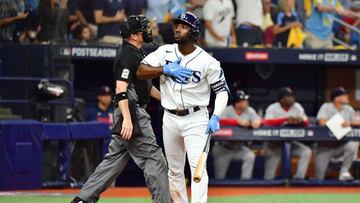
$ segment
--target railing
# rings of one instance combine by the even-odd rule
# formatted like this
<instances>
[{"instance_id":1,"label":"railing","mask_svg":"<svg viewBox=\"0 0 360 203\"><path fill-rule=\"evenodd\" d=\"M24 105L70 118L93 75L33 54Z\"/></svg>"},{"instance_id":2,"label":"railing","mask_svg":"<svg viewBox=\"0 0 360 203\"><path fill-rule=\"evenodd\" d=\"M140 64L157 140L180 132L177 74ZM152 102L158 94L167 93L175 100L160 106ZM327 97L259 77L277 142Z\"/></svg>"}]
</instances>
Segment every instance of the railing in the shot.
<instances>
[{"instance_id":1,"label":"railing","mask_svg":"<svg viewBox=\"0 0 360 203\"><path fill-rule=\"evenodd\" d=\"M334 21L347 28L354 32L355 32L360 35L360 29L350 24L349 24L338 18L334 18ZM356 48L339 39L335 37L334 36L332 40L337 43L344 46L345 47L352 50L355 50ZM360 41L359 44L358 43L357 47L360 48ZM360 17L359 15L358 17Z\"/></svg>"}]
</instances>

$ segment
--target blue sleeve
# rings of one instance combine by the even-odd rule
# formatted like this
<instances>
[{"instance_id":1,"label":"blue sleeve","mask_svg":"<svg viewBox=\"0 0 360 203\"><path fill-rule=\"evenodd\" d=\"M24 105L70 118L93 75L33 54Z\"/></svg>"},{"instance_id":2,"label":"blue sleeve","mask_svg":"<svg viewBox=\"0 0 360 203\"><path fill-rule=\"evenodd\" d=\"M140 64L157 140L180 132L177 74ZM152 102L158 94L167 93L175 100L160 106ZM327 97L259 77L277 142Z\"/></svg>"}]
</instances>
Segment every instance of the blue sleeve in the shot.
<instances>
[{"instance_id":1,"label":"blue sleeve","mask_svg":"<svg viewBox=\"0 0 360 203\"><path fill-rule=\"evenodd\" d=\"M277 16L277 20L276 24L280 26L283 24L283 19L285 15L283 12L279 12Z\"/></svg>"},{"instance_id":2,"label":"blue sleeve","mask_svg":"<svg viewBox=\"0 0 360 203\"><path fill-rule=\"evenodd\" d=\"M95 0L94 3L94 10L104 10L104 0Z\"/></svg>"}]
</instances>

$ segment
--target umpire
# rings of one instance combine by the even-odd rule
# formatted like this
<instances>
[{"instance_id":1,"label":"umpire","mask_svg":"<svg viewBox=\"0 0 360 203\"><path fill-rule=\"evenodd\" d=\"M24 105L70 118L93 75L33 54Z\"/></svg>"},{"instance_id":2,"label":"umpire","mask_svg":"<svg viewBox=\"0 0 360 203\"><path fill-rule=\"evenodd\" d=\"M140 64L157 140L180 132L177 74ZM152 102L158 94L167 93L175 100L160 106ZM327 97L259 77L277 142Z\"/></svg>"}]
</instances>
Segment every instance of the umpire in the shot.
<instances>
[{"instance_id":1,"label":"umpire","mask_svg":"<svg viewBox=\"0 0 360 203\"><path fill-rule=\"evenodd\" d=\"M71 203L92 203L97 202L101 193L109 187L123 170L131 157L134 161L143 171L147 185L152 195L152 202L161 203L167 203L172 202L169 189L168 170L166 162L161 149L156 142L155 136L151 124L150 117L145 109L146 105L149 101L151 96L160 100L160 94L158 90L152 86L151 80L140 80L136 78L136 72L141 60L146 56L145 52L141 49L143 42L152 42L152 34L149 25L149 20L143 16L130 16L127 21L121 27L121 32L124 39L121 49L114 63L114 74L116 82L116 93L114 100L116 107L114 114L114 121L112 131L112 138L109 147L109 151L82 188L79 194L74 199Z\"/></svg>"}]
</instances>

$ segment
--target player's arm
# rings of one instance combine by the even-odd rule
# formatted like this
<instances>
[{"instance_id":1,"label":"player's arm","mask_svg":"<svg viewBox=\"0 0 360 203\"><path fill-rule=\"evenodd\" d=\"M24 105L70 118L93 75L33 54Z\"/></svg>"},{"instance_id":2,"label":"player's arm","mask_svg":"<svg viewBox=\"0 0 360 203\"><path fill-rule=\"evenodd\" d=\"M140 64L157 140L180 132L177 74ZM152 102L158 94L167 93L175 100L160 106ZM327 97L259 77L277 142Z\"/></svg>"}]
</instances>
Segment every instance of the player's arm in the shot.
<instances>
[{"instance_id":1,"label":"player's arm","mask_svg":"<svg viewBox=\"0 0 360 203\"><path fill-rule=\"evenodd\" d=\"M227 105L228 99L228 91L226 90L218 92L215 91L216 94L215 103L213 114L209 121L207 131L207 133L214 133L220 129L219 120L220 122L222 112L224 111Z\"/></svg>"},{"instance_id":2,"label":"player's arm","mask_svg":"<svg viewBox=\"0 0 360 203\"><path fill-rule=\"evenodd\" d=\"M115 99L118 103L119 109L122 115L123 119L122 128L120 134L125 140L129 140L131 138L133 127L131 119L131 115L129 109L129 104L127 96L127 91L128 83L124 81L117 80L116 83L116 88L115 92L116 94Z\"/></svg>"},{"instance_id":3,"label":"player's arm","mask_svg":"<svg viewBox=\"0 0 360 203\"><path fill-rule=\"evenodd\" d=\"M164 74L164 70L163 66L154 67L149 65L147 65L143 63L141 63L138 68L138 69L136 73L137 78L142 79L153 79L158 77Z\"/></svg>"},{"instance_id":4,"label":"player's arm","mask_svg":"<svg viewBox=\"0 0 360 203\"><path fill-rule=\"evenodd\" d=\"M318 119L318 124L321 126L325 126L327 119L321 118L322 119Z\"/></svg>"},{"instance_id":5,"label":"player's arm","mask_svg":"<svg viewBox=\"0 0 360 203\"><path fill-rule=\"evenodd\" d=\"M261 118L256 112L256 111L251 109L251 111L250 111L252 115L251 118L251 127L255 129L259 128L260 127L262 123L262 119Z\"/></svg>"},{"instance_id":6,"label":"player's arm","mask_svg":"<svg viewBox=\"0 0 360 203\"><path fill-rule=\"evenodd\" d=\"M150 96L159 101L161 100L161 95L159 90L154 86L153 85L150 92Z\"/></svg>"},{"instance_id":7,"label":"player's arm","mask_svg":"<svg viewBox=\"0 0 360 203\"><path fill-rule=\"evenodd\" d=\"M206 78L208 82L210 85L211 90L216 94L215 100L215 104L213 114L209 121L208 126L207 132L212 133L214 133L220 129L219 121L221 118L221 116L227 105L228 101L228 92L229 92L227 84L225 79L223 70L221 69L220 64L217 60L210 62L207 68L207 74Z\"/></svg>"},{"instance_id":8,"label":"player's arm","mask_svg":"<svg viewBox=\"0 0 360 203\"><path fill-rule=\"evenodd\" d=\"M153 79L158 77L164 74L169 75L175 77L180 80L180 81L185 82L192 76L192 70L184 67L180 66L180 58L176 61L168 64L166 64L163 66L158 66L156 67L152 66L142 63L139 66L136 73L137 78L142 79Z\"/></svg>"},{"instance_id":9,"label":"player's arm","mask_svg":"<svg viewBox=\"0 0 360 203\"><path fill-rule=\"evenodd\" d=\"M262 122L261 118L257 118L259 119L256 119L252 121L251 122L251 127L255 129L259 128L261 126Z\"/></svg>"}]
</instances>

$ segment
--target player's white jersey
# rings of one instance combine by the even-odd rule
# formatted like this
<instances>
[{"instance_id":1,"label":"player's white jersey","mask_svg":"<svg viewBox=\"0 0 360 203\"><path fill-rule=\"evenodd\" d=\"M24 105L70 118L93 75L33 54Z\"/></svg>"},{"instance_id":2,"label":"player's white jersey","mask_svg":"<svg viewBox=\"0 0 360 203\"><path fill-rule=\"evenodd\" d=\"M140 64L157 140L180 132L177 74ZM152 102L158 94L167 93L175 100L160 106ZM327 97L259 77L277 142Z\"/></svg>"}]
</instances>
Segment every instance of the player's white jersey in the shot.
<instances>
[{"instance_id":1,"label":"player's white jersey","mask_svg":"<svg viewBox=\"0 0 360 203\"><path fill-rule=\"evenodd\" d=\"M220 66L220 62L215 59L201 48L197 46L195 50L190 55L183 56L178 49L178 44L168 44L160 47L155 51L149 54L141 63L156 67L164 65L176 61L179 57L181 60L180 65L192 70L192 77L185 83L181 83L174 78L163 74L160 78L161 103L164 108L169 109L185 109L197 106L208 106L209 104L211 88L215 93L228 90L223 71Z\"/></svg>"}]
</instances>

